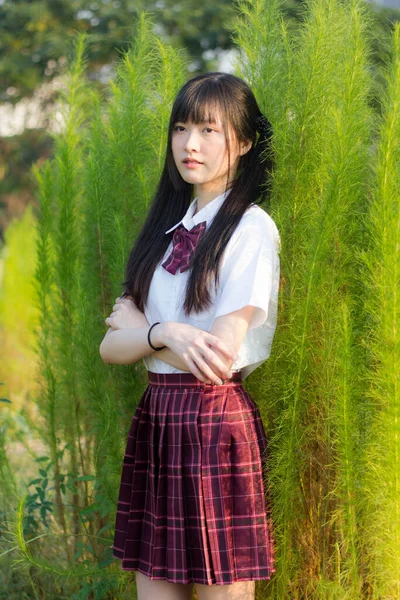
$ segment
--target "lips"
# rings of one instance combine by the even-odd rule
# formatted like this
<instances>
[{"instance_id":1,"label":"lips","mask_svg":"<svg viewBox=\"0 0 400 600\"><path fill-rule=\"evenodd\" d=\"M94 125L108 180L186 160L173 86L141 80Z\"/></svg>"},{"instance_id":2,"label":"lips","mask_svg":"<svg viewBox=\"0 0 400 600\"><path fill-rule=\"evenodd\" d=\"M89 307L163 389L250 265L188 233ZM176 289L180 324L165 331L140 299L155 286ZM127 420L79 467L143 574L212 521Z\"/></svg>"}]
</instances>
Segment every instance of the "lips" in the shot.
<instances>
[{"instance_id":1,"label":"lips","mask_svg":"<svg viewBox=\"0 0 400 600\"><path fill-rule=\"evenodd\" d=\"M203 164L195 159L187 158L182 161L184 163L190 163Z\"/></svg>"}]
</instances>

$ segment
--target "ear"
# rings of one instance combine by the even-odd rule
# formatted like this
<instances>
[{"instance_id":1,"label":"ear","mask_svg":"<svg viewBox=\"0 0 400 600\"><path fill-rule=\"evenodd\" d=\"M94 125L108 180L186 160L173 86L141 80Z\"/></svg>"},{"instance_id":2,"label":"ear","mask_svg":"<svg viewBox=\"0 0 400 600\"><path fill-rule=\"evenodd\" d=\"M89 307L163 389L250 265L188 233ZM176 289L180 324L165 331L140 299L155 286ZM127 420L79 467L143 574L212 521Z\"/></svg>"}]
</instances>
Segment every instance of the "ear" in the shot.
<instances>
[{"instance_id":1,"label":"ear","mask_svg":"<svg viewBox=\"0 0 400 600\"><path fill-rule=\"evenodd\" d=\"M241 144L240 149L240 153L239 151L240 156L244 155L245 154L251 149L253 142L249 141L250 142Z\"/></svg>"}]
</instances>

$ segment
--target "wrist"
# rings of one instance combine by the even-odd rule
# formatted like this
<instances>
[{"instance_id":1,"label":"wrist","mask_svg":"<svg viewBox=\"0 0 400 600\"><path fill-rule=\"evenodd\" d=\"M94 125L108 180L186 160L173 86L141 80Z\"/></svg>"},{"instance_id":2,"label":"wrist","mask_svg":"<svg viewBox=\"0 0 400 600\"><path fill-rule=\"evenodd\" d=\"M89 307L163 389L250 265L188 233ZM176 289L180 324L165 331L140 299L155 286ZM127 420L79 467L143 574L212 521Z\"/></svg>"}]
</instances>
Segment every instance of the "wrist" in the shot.
<instances>
[{"instance_id":1,"label":"wrist","mask_svg":"<svg viewBox=\"0 0 400 600\"><path fill-rule=\"evenodd\" d=\"M157 348L164 346L167 346L167 340L168 322L163 322L154 326L150 333L150 337L152 345Z\"/></svg>"}]
</instances>

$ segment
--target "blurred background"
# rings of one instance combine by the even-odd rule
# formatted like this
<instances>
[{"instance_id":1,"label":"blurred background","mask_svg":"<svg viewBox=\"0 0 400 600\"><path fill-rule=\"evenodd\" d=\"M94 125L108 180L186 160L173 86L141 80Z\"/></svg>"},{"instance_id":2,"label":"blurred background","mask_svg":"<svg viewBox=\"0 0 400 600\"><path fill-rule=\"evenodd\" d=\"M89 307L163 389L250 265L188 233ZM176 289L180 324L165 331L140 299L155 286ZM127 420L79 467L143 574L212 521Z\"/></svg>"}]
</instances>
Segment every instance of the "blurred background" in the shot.
<instances>
[{"instance_id":1,"label":"blurred background","mask_svg":"<svg viewBox=\"0 0 400 600\"><path fill-rule=\"evenodd\" d=\"M145 9L153 14L155 31L169 44L183 48L190 59L188 76L211 70L229 71L234 51L230 25L237 11L237 2L229 0L207 0L200 3L195 0L180 2L169 0L100 0L96 1L78 0L0 0L0 249L4 247L6 230L13 219L21 216L29 205L35 207L34 182L30 174L32 164L43 161L52 154L51 132L58 131L60 124L57 111L57 96L63 84L63 72L67 63L73 32L86 31L91 37L87 73L93 85L99 88L105 87L114 74L119 55L128 47L130 30L137 11ZM389 32L394 22L400 19L400 0L377 0L370 3L377 17L373 60L379 65L386 55ZM283 5L289 28L296 28L302 19L303 4L302 0L288 0ZM2 270L0 258L0 285Z\"/></svg>"},{"instance_id":2,"label":"blurred background","mask_svg":"<svg viewBox=\"0 0 400 600\"><path fill-rule=\"evenodd\" d=\"M206 71L233 72L233 62L237 52L232 36L232 24L238 13L238 2L229 0L213 0L174 2L170 0L29 0L0 0L0 433L0 486L14 479L23 492L28 478L34 475L33 463L40 467L47 458L33 399L38 395L38 361L34 349L39 310L34 307L32 279L36 264L35 214L38 209L37 183L31 169L53 157L56 149L54 136L61 131L64 123L60 108L60 99L65 86L67 67L71 65L74 37L83 31L89 34L85 74L91 88L106 94L115 75L120 57L130 46L138 12L145 10L151 14L155 32L167 44L182 50L187 59L187 78ZM388 59L394 23L400 21L400 0L372 0L367 3L374 14L374 27L370 61L374 88L371 92L370 102L379 114L381 108L379 100L382 93L381 69ZM282 6L287 28L294 32L300 27L306 13L306 2L301 0L287 0ZM26 598L17 591L15 596L10 593L11 583L3 583L9 575L7 568L0 571L0 598ZM3 508L0 501L0 537L2 536ZM47 486L47 470L40 468L40 475ZM46 521L46 510L44 500L40 507ZM4 459L7 434L8 460ZM73 598L87 598L83 595Z\"/></svg>"},{"instance_id":3,"label":"blurred background","mask_svg":"<svg viewBox=\"0 0 400 600\"><path fill-rule=\"evenodd\" d=\"M35 229L37 202L37 184L31 170L53 156L54 137L63 127L59 101L65 82L67 68L73 58L73 38L82 31L89 35L85 76L96 90L106 93L122 53L128 49L134 30L137 14L143 10L151 14L154 31L165 43L181 49L187 59L188 78L202 72L216 70L232 72L236 49L232 38L233 22L239 11L238 1L214 0L176 2L171 0L36 0L0 0L0 353L0 409L12 400L14 423L7 422L8 434L13 433L15 443L11 455L17 473L25 469L21 456L26 456L27 439L19 445L17 439L24 431L21 409L32 422L34 415L28 399L36 393L37 358L34 351L37 310L34 306L32 280L36 262ZM370 101L379 113L380 105L377 100L381 94L380 67L385 64L390 52L390 38L394 23L400 20L400 0L379 0L367 3L374 15L374 28L371 63L375 68L373 75L376 86ZM301 0L288 0L282 3L282 9L288 30L294 32L301 24L306 11L306 3ZM32 447L32 459L41 449Z\"/></svg>"}]
</instances>

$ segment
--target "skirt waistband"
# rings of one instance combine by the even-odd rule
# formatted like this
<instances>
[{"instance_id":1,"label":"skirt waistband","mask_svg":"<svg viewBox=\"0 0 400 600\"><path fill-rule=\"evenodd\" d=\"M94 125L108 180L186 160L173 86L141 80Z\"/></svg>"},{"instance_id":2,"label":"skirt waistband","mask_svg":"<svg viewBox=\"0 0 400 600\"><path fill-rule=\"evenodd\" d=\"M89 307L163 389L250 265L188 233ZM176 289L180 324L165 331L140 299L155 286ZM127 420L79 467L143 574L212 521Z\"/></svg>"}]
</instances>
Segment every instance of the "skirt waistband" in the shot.
<instances>
[{"instance_id":1,"label":"skirt waistband","mask_svg":"<svg viewBox=\"0 0 400 600\"><path fill-rule=\"evenodd\" d=\"M207 384L199 380L196 376L191 373L157 373L148 371L148 382L152 385L182 387L193 386L200 387L221 388L221 387L237 385L242 383L242 376L240 371L234 372L233 371L231 379L225 379L223 385L211 384Z\"/></svg>"}]
</instances>

